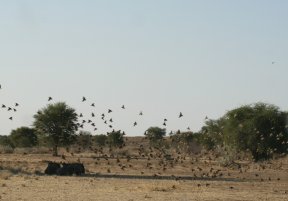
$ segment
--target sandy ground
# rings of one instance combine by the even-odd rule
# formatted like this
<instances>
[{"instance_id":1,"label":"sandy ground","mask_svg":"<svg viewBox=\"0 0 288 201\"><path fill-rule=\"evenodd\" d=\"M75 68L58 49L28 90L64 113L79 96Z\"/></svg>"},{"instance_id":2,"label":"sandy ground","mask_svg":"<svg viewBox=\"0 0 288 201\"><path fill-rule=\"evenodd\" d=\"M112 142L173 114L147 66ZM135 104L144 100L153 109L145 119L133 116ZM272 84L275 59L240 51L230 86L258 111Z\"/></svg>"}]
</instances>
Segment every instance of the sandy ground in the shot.
<instances>
[{"instance_id":1,"label":"sandy ground","mask_svg":"<svg viewBox=\"0 0 288 201\"><path fill-rule=\"evenodd\" d=\"M236 201L251 200L274 201L279 200L284 201L288 201L288 188L287 181L283 182L222 182L186 181L156 180L122 179L109 179L93 177L65 177L43 176L31 176L18 175L8 178L10 179L0 181L0 192L1 200L9 200L38 201L59 200L64 201L102 200L100 201L125 200L135 201L142 200L191 200L225 200Z\"/></svg>"},{"instance_id":2,"label":"sandy ground","mask_svg":"<svg viewBox=\"0 0 288 201\"><path fill-rule=\"evenodd\" d=\"M224 167L219 164L216 159L206 159L211 156L200 156L189 158L181 159L170 164L172 161L163 161L166 165L164 170L162 165L163 159L155 158L132 159L128 160L124 158L98 158L93 155L66 155L65 159L58 157L52 157L51 154L0 154L0 200L14 201L18 200L33 201L67 201L82 201L97 200L102 201L125 200L129 201L150 200L163 200L167 201L172 200L178 201L185 200L197 200L210 201L214 200L241 201L250 201L254 200L269 201L288 201L288 157L283 158L262 163L256 163L244 161L239 161L240 166ZM80 160L85 166L87 175L78 177L74 176L69 177L51 176L42 175L47 165L47 161L61 161L70 162Z\"/></svg>"}]
</instances>

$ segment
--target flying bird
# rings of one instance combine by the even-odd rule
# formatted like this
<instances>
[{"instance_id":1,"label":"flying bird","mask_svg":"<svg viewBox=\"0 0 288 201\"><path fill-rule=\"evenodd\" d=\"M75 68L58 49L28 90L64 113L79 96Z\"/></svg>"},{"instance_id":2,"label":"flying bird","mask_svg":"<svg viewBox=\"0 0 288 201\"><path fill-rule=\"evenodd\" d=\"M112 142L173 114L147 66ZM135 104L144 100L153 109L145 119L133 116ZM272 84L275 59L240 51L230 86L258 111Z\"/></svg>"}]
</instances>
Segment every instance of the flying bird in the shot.
<instances>
[{"instance_id":1,"label":"flying bird","mask_svg":"<svg viewBox=\"0 0 288 201\"><path fill-rule=\"evenodd\" d=\"M92 103L91 106L94 107L95 107L95 103Z\"/></svg>"},{"instance_id":2,"label":"flying bird","mask_svg":"<svg viewBox=\"0 0 288 201\"><path fill-rule=\"evenodd\" d=\"M80 113L79 117L83 117L83 115L84 114Z\"/></svg>"},{"instance_id":3,"label":"flying bird","mask_svg":"<svg viewBox=\"0 0 288 201\"><path fill-rule=\"evenodd\" d=\"M183 117L182 111L181 113L180 111L179 118Z\"/></svg>"},{"instance_id":4,"label":"flying bird","mask_svg":"<svg viewBox=\"0 0 288 201\"><path fill-rule=\"evenodd\" d=\"M140 111L139 115L143 115L143 113L144 112Z\"/></svg>"},{"instance_id":5,"label":"flying bird","mask_svg":"<svg viewBox=\"0 0 288 201\"><path fill-rule=\"evenodd\" d=\"M8 118L11 120L13 120L13 117Z\"/></svg>"},{"instance_id":6,"label":"flying bird","mask_svg":"<svg viewBox=\"0 0 288 201\"><path fill-rule=\"evenodd\" d=\"M8 107L8 111L12 110L12 108L10 107Z\"/></svg>"},{"instance_id":7,"label":"flying bird","mask_svg":"<svg viewBox=\"0 0 288 201\"><path fill-rule=\"evenodd\" d=\"M166 126L166 123L164 121L163 126Z\"/></svg>"},{"instance_id":8,"label":"flying bird","mask_svg":"<svg viewBox=\"0 0 288 201\"><path fill-rule=\"evenodd\" d=\"M110 109L108 109L108 113L111 113L113 111Z\"/></svg>"},{"instance_id":9,"label":"flying bird","mask_svg":"<svg viewBox=\"0 0 288 201\"><path fill-rule=\"evenodd\" d=\"M137 124L137 122L134 122L134 128Z\"/></svg>"},{"instance_id":10,"label":"flying bird","mask_svg":"<svg viewBox=\"0 0 288 201\"><path fill-rule=\"evenodd\" d=\"M121 108L124 109L125 109L125 106L123 104Z\"/></svg>"},{"instance_id":11,"label":"flying bird","mask_svg":"<svg viewBox=\"0 0 288 201\"><path fill-rule=\"evenodd\" d=\"M86 97L83 96L82 98L82 102L86 101Z\"/></svg>"},{"instance_id":12,"label":"flying bird","mask_svg":"<svg viewBox=\"0 0 288 201\"><path fill-rule=\"evenodd\" d=\"M2 104L2 108L6 108L6 105Z\"/></svg>"},{"instance_id":13,"label":"flying bird","mask_svg":"<svg viewBox=\"0 0 288 201\"><path fill-rule=\"evenodd\" d=\"M19 106L19 104L17 103L15 103L15 107Z\"/></svg>"},{"instance_id":14,"label":"flying bird","mask_svg":"<svg viewBox=\"0 0 288 201\"><path fill-rule=\"evenodd\" d=\"M52 97L48 97L48 101L51 101L52 99Z\"/></svg>"},{"instance_id":15,"label":"flying bird","mask_svg":"<svg viewBox=\"0 0 288 201\"><path fill-rule=\"evenodd\" d=\"M92 112L91 116L94 117L95 117L95 114Z\"/></svg>"}]
</instances>

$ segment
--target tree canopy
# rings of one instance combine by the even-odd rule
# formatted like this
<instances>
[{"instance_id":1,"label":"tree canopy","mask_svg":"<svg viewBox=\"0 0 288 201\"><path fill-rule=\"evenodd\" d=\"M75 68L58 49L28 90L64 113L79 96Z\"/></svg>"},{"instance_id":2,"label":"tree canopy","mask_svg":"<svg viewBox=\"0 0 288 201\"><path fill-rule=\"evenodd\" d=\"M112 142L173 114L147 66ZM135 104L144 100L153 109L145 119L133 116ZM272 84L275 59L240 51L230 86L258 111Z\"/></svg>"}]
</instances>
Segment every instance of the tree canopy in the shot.
<instances>
[{"instance_id":1,"label":"tree canopy","mask_svg":"<svg viewBox=\"0 0 288 201\"><path fill-rule=\"evenodd\" d=\"M77 122L78 118L74 108L69 107L65 102L59 102L54 104L50 104L46 107L38 111L34 116L35 119L34 124L35 128L45 134L51 137L53 145L53 155L58 155L57 148L60 145L67 145L71 144L74 140L75 136L75 132L77 131L78 127Z\"/></svg>"},{"instance_id":2,"label":"tree canopy","mask_svg":"<svg viewBox=\"0 0 288 201\"><path fill-rule=\"evenodd\" d=\"M37 145L38 144L38 140L36 132L36 130L32 128L26 127L21 127L14 130L12 130L10 135L9 137L14 147L32 147Z\"/></svg>"},{"instance_id":3,"label":"tree canopy","mask_svg":"<svg viewBox=\"0 0 288 201\"><path fill-rule=\"evenodd\" d=\"M288 116L287 112L280 111L278 107L270 104L260 103L255 103L257 104L245 105L227 112L224 116L217 120L212 120L206 121L206 125L202 129L202 133L203 135L202 140L210 149L218 145L227 145L241 151L250 151L255 160L270 158L275 153L288 153L288 124L287 122Z\"/></svg>"}]
</instances>

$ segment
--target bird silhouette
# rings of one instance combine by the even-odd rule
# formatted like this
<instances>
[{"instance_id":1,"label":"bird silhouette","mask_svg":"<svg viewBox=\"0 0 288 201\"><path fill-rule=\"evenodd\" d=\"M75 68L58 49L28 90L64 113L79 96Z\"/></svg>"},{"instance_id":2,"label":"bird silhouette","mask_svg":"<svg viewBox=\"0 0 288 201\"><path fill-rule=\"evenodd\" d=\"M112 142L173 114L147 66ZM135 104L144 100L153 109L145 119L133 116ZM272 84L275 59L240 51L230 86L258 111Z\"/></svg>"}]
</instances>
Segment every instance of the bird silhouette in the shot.
<instances>
[{"instance_id":1,"label":"bird silhouette","mask_svg":"<svg viewBox=\"0 0 288 201\"><path fill-rule=\"evenodd\" d=\"M168 120L165 118L164 121L165 122Z\"/></svg>"},{"instance_id":2,"label":"bird silhouette","mask_svg":"<svg viewBox=\"0 0 288 201\"><path fill-rule=\"evenodd\" d=\"M110 109L108 109L108 113L111 113L113 111Z\"/></svg>"},{"instance_id":3,"label":"bird silhouette","mask_svg":"<svg viewBox=\"0 0 288 201\"><path fill-rule=\"evenodd\" d=\"M133 126L134 124L134 128L137 124L137 122L134 122Z\"/></svg>"},{"instance_id":4,"label":"bird silhouette","mask_svg":"<svg viewBox=\"0 0 288 201\"><path fill-rule=\"evenodd\" d=\"M91 116L94 117L95 117L95 115L92 111Z\"/></svg>"},{"instance_id":5,"label":"bird silhouette","mask_svg":"<svg viewBox=\"0 0 288 201\"><path fill-rule=\"evenodd\" d=\"M8 111L11 111L13 109L10 107L8 107Z\"/></svg>"},{"instance_id":6,"label":"bird silhouette","mask_svg":"<svg viewBox=\"0 0 288 201\"><path fill-rule=\"evenodd\" d=\"M2 104L2 108L6 108L6 105Z\"/></svg>"},{"instance_id":7,"label":"bird silhouette","mask_svg":"<svg viewBox=\"0 0 288 201\"><path fill-rule=\"evenodd\" d=\"M94 107L95 107L95 103L92 103L91 106Z\"/></svg>"},{"instance_id":8,"label":"bird silhouette","mask_svg":"<svg viewBox=\"0 0 288 201\"><path fill-rule=\"evenodd\" d=\"M51 101L52 99L52 97L48 97L48 101Z\"/></svg>"},{"instance_id":9,"label":"bird silhouette","mask_svg":"<svg viewBox=\"0 0 288 201\"><path fill-rule=\"evenodd\" d=\"M13 120L13 117L8 118L11 120Z\"/></svg>"},{"instance_id":10,"label":"bird silhouette","mask_svg":"<svg viewBox=\"0 0 288 201\"><path fill-rule=\"evenodd\" d=\"M108 121L113 122L113 119L112 118Z\"/></svg>"},{"instance_id":11,"label":"bird silhouette","mask_svg":"<svg viewBox=\"0 0 288 201\"><path fill-rule=\"evenodd\" d=\"M83 96L82 98L82 102L86 101L86 97Z\"/></svg>"},{"instance_id":12,"label":"bird silhouette","mask_svg":"<svg viewBox=\"0 0 288 201\"><path fill-rule=\"evenodd\" d=\"M123 104L121 108L124 109L125 109L125 106Z\"/></svg>"},{"instance_id":13,"label":"bird silhouette","mask_svg":"<svg viewBox=\"0 0 288 201\"><path fill-rule=\"evenodd\" d=\"M143 115L143 113L144 112L140 111L139 115Z\"/></svg>"},{"instance_id":14,"label":"bird silhouette","mask_svg":"<svg viewBox=\"0 0 288 201\"><path fill-rule=\"evenodd\" d=\"M79 117L83 117L83 115L84 114L80 113Z\"/></svg>"},{"instance_id":15,"label":"bird silhouette","mask_svg":"<svg viewBox=\"0 0 288 201\"><path fill-rule=\"evenodd\" d=\"M19 104L17 103L15 103L15 107L19 106Z\"/></svg>"},{"instance_id":16,"label":"bird silhouette","mask_svg":"<svg viewBox=\"0 0 288 201\"><path fill-rule=\"evenodd\" d=\"M166 123L164 121L163 126L166 126Z\"/></svg>"},{"instance_id":17,"label":"bird silhouette","mask_svg":"<svg viewBox=\"0 0 288 201\"><path fill-rule=\"evenodd\" d=\"M182 111L181 113L180 111L179 118L183 117Z\"/></svg>"}]
</instances>

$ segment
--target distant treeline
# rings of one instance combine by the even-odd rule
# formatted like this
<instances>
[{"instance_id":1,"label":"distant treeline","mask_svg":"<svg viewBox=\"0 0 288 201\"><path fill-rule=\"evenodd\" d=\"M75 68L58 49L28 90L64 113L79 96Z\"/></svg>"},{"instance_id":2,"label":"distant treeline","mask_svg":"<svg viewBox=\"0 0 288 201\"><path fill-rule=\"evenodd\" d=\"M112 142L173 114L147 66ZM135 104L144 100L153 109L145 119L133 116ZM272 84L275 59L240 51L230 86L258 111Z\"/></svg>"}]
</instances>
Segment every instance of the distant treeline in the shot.
<instances>
[{"instance_id":1,"label":"distant treeline","mask_svg":"<svg viewBox=\"0 0 288 201\"><path fill-rule=\"evenodd\" d=\"M206 119L205 124L199 132L185 132L177 131L166 136L166 128L151 127L146 130L143 137L150 141L150 146L166 148L173 148L190 153L196 143L208 150L218 150L227 155L231 154L236 155L242 152L250 153L253 156L254 160L267 159L271 158L274 154L283 155L288 154L288 113L281 111L274 105L262 103L255 103L257 104L245 105L227 112L225 115L216 120ZM118 131L113 131L109 133L100 135L93 135L89 132L83 131L78 132L77 115L74 109L69 107L64 103L51 104L39 111L34 116L35 120L33 128L21 127L14 130L7 136L0 136L0 145L9 147L13 149L19 147L29 147L42 146L53 147L53 155L58 155L57 149L59 146L68 147L74 145L87 149L97 146L100 147L108 146L113 147L121 147L125 146L124 132Z\"/></svg>"}]
</instances>

